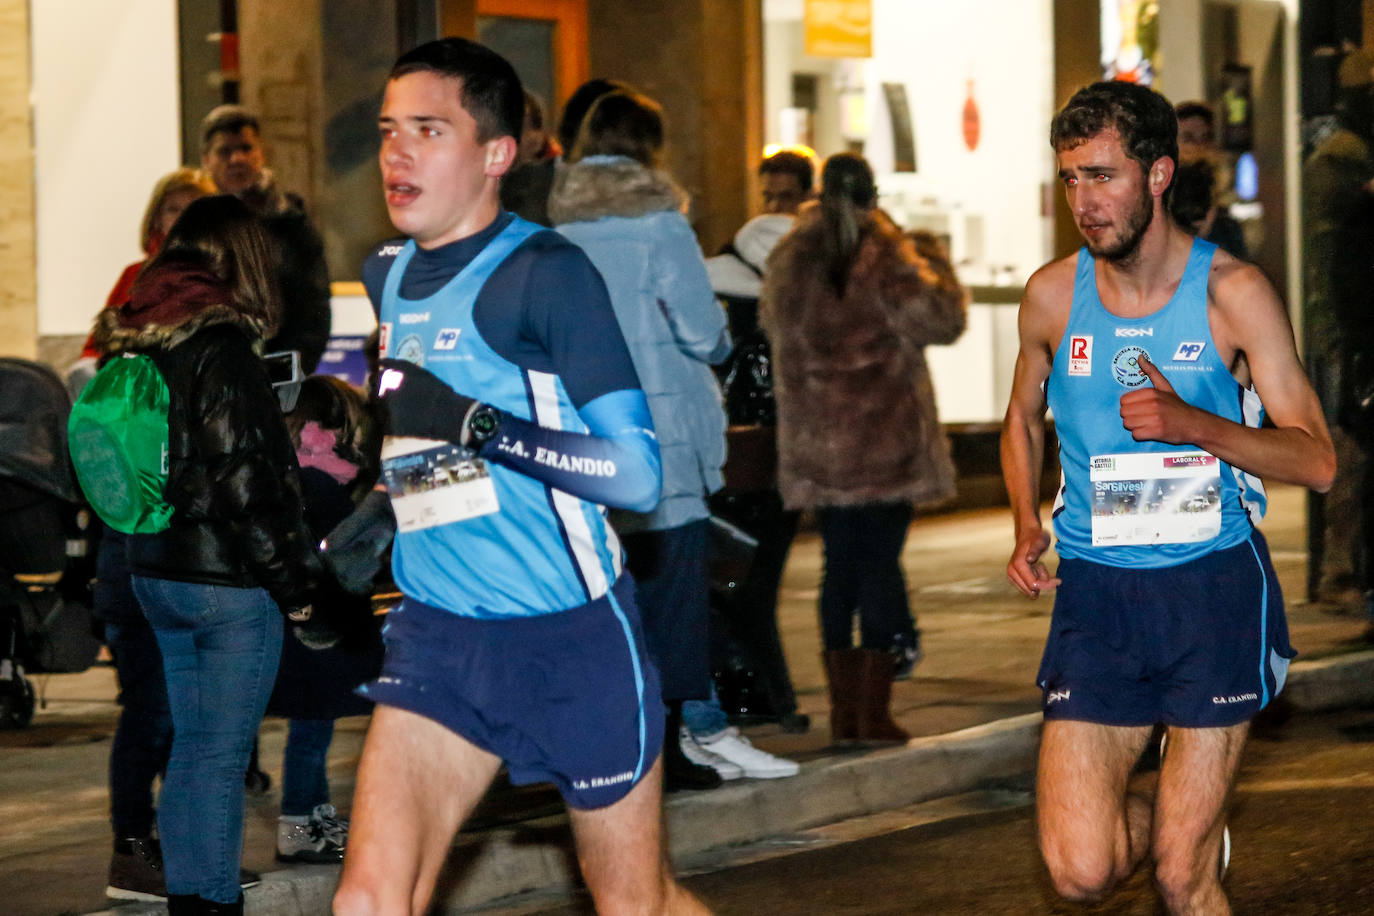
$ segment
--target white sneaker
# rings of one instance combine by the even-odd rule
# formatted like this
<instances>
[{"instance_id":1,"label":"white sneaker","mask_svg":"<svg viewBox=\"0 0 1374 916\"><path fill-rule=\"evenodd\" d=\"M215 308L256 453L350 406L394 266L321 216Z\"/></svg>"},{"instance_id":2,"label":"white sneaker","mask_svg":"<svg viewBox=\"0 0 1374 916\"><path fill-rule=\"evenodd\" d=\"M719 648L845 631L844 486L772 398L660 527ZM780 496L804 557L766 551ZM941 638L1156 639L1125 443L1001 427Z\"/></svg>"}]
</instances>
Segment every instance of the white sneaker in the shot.
<instances>
[{"instance_id":1,"label":"white sneaker","mask_svg":"<svg viewBox=\"0 0 1374 916\"><path fill-rule=\"evenodd\" d=\"M739 767L745 776L756 778L782 778L796 775L800 768L798 762L778 757L756 748L734 727L730 727L710 739L695 739L700 748Z\"/></svg>"},{"instance_id":2,"label":"white sneaker","mask_svg":"<svg viewBox=\"0 0 1374 916\"><path fill-rule=\"evenodd\" d=\"M680 745L683 753L689 761L699 766L709 767L717 772L723 781L738 779L744 775L743 769L734 763L702 747L685 726L680 729Z\"/></svg>"}]
</instances>

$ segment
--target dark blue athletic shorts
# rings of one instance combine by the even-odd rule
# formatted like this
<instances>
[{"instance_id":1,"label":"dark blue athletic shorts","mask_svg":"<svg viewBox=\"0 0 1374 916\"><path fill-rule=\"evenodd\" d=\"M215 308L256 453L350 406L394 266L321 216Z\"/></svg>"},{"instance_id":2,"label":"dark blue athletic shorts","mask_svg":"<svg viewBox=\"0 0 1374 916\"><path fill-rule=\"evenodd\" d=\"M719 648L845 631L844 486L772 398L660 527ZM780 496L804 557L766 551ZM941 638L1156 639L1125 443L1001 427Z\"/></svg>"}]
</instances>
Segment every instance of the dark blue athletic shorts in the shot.
<instances>
[{"instance_id":1,"label":"dark blue athletic shorts","mask_svg":"<svg viewBox=\"0 0 1374 916\"><path fill-rule=\"evenodd\" d=\"M607 596L577 608L545 615L495 620L463 617L407 598L389 617L383 633L387 651L381 675L358 689L364 697L430 718L506 762L512 783L553 782L571 807L582 809L605 807L623 798L652 766L663 742L664 718L658 675L646 652L630 574L622 574Z\"/></svg>"},{"instance_id":2,"label":"dark blue athletic shorts","mask_svg":"<svg viewBox=\"0 0 1374 916\"><path fill-rule=\"evenodd\" d=\"M1037 680L1044 693L1043 704L1046 719L1078 720L1116 726L1143 726L1157 723L1185 727L1225 727L1249 720L1282 690L1290 659L1296 655L1289 642L1283 602L1264 538L1255 531L1249 541L1176 566L1147 569L1120 569L1080 559L1062 559L1050 632Z\"/></svg>"}]
</instances>

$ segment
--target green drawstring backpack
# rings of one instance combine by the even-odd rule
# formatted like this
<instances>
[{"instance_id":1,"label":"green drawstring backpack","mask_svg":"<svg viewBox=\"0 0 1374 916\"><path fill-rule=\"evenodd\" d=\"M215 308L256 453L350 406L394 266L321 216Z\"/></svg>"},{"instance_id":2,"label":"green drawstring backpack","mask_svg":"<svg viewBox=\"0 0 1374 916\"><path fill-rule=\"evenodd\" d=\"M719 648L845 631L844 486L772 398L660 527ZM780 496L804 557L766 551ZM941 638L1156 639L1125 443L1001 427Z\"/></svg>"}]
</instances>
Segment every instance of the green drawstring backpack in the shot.
<instances>
[{"instance_id":1,"label":"green drawstring backpack","mask_svg":"<svg viewBox=\"0 0 1374 916\"><path fill-rule=\"evenodd\" d=\"M85 387L72 408L68 425L68 444L78 481L93 511L114 530L129 534L156 533L168 529L173 509L163 498L169 470L168 387L153 361L145 355L127 353L108 362Z\"/></svg>"}]
</instances>

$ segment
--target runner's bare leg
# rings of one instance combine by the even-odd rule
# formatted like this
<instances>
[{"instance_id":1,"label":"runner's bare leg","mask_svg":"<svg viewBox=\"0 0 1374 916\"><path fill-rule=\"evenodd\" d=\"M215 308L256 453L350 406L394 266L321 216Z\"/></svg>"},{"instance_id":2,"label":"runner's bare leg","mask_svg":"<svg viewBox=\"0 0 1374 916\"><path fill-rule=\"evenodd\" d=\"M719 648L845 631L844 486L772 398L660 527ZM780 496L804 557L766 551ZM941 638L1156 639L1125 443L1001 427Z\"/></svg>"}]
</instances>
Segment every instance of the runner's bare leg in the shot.
<instances>
[{"instance_id":1,"label":"runner's bare leg","mask_svg":"<svg viewBox=\"0 0 1374 916\"><path fill-rule=\"evenodd\" d=\"M1220 884L1220 844L1225 822L1225 808L1238 768L1249 725L1245 723L1225 728L1170 728L1155 806L1152 852L1156 862L1154 879L1171 914L1230 914L1230 908Z\"/></svg>"},{"instance_id":2,"label":"runner's bare leg","mask_svg":"<svg viewBox=\"0 0 1374 916\"><path fill-rule=\"evenodd\" d=\"M607 807L593 810L569 810L582 874L594 901L596 912L602 916L621 914L671 914L677 916L709 913L708 909L676 882L667 861L662 822L661 781L662 758L627 796Z\"/></svg>"},{"instance_id":3,"label":"runner's bare leg","mask_svg":"<svg viewBox=\"0 0 1374 916\"><path fill-rule=\"evenodd\" d=\"M374 711L358 770L345 863L332 908L337 916L411 916L425 913L457 829L477 804L500 767L500 760L432 720L405 710L379 704Z\"/></svg>"},{"instance_id":4,"label":"runner's bare leg","mask_svg":"<svg viewBox=\"0 0 1374 916\"><path fill-rule=\"evenodd\" d=\"M1116 727L1078 721L1054 720L1044 723L1037 780L1037 815L1041 850L1056 891L1066 899L1083 902L1099 901L1135 869L1149 847L1152 800L1148 783L1130 781L1131 772L1152 732L1150 727Z\"/></svg>"}]
</instances>

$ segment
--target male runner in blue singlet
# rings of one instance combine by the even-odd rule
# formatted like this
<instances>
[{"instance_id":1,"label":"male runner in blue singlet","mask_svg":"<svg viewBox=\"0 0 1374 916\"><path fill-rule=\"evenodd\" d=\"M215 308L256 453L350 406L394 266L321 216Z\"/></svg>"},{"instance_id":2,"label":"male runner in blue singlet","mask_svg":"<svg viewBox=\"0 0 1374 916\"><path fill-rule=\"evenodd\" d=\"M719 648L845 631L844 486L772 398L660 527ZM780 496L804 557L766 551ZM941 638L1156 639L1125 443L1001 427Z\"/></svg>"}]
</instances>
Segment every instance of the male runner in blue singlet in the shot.
<instances>
[{"instance_id":1,"label":"male runner in blue singlet","mask_svg":"<svg viewBox=\"0 0 1374 916\"><path fill-rule=\"evenodd\" d=\"M381 246L364 267L364 280L380 318L380 392L389 416L382 471L397 525L392 571L406 599L388 619L384 670L360 690L377 704L361 758L344 872L333 905L341 915L425 913L454 835L505 761L513 783L553 782L567 802L583 875L599 913L695 913L703 908L673 881L664 857L660 817L662 709L657 675L646 654L630 578L604 505L647 511L657 502L661 483L658 451L647 405L600 277L580 248L499 208L499 179L514 161L523 113L523 91L510 63L481 45L450 37L402 55L389 77L380 115L380 164L389 216L410 241Z\"/></svg>"},{"instance_id":2,"label":"male runner in blue singlet","mask_svg":"<svg viewBox=\"0 0 1374 916\"><path fill-rule=\"evenodd\" d=\"M1058 589L1040 674L1045 716L1038 773L1037 810L1041 850L1058 893L1076 901L1100 900L1150 852L1160 893L1171 913L1229 913L1220 878L1226 803L1250 720L1281 689L1291 656L1278 584L1262 537L1252 524L1264 506L1259 477L1326 489L1336 464L1319 404L1297 359L1291 327L1279 298L1258 270L1175 228L1164 210L1177 156L1175 119L1168 100L1146 88L1124 83L1099 83L1079 91L1052 121L1051 140L1071 211L1086 244L1077 254L1042 267L1029 280L1019 314L1020 350L1002 436L1002 464L1014 516L1016 541L1007 576L1028 597ZM1047 405L1055 419L1064 479L1052 514L1060 563L1053 578L1041 560L1051 541L1040 520L1038 500ZM1167 726L1168 751L1159 774L1130 779L1131 770L1158 722ZM1274 426L1259 428L1261 398Z\"/></svg>"}]
</instances>

